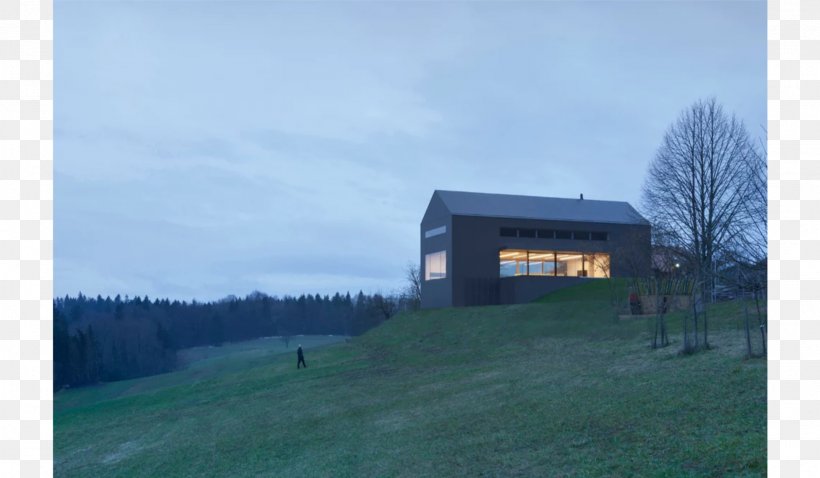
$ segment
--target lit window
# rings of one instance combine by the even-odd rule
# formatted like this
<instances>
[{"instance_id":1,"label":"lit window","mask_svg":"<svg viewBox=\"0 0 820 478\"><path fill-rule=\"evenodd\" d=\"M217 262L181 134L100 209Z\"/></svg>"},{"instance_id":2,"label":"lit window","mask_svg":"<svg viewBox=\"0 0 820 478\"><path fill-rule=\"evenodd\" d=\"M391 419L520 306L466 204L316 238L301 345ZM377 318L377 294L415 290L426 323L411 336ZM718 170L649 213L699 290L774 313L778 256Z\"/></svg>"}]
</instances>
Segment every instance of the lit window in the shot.
<instances>
[{"instance_id":1,"label":"lit window","mask_svg":"<svg viewBox=\"0 0 820 478\"><path fill-rule=\"evenodd\" d=\"M425 255L425 280L427 281L446 278L446 251L440 251Z\"/></svg>"},{"instance_id":2,"label":"lit window","mask_svg":"<svg viewBox=\"0 0 820 478\"><path fill-rule=\"evenodd\" d=\"M549 252L541 251L528 251L528 275L535 276L555 276L555 253L550 251Z\"/></svg>"},{"instance_id":3,"label":"lit window","mask_svg":"<svg viewBox=\"0 0 820 478\"><path fill-rule=\"evenodd\" d=\"M610 275L610 254L598 253L596 254L584 254L585 269L587 270L587 276L597 278L608 278Z\"/></svg>"},{"instance_id":4,"label":"lit window","mask_svg":"<svg viewBox=\"0 0 820 478\"><path fill-rule=\"evenodd\" d=\"M580 277L584 277L583 260L583 254L572 252L559 252L556 254L557 266L557 276Z\"/></svg>"},{"instance_id":5,"label":"lit window","mask_svg":"<svg viewBox=\"0 0 820 478\"><path fill-rule=\"evenodd\" d=\"M503 250L499 252L500 268L500 277L510 277L522 275L527 275L528 269L527 251L523 250Z\"/></svg>"},{"instance_id":6,"label":"lit window","mask_svg":"<svg viewBox=\"0 0 820 478\"><path fill-rule=\"evenodd\" d=\"M444 234L446 233L446 226L442 226L429 230L425 232L425 238L429 238Z\"/></svg>"},{"instance_id":7,"label":"lit window","mask_svg":"<svg viewBox=\"0 0 820 478\"><path fill-rule=\"evenodd\" d=\"M587 253L560 251L505 249L499 252L499 277L530 276L548 276L575 277L608 278L610 273L610 255L605 253Z\"/></svg>"}]
</instances>

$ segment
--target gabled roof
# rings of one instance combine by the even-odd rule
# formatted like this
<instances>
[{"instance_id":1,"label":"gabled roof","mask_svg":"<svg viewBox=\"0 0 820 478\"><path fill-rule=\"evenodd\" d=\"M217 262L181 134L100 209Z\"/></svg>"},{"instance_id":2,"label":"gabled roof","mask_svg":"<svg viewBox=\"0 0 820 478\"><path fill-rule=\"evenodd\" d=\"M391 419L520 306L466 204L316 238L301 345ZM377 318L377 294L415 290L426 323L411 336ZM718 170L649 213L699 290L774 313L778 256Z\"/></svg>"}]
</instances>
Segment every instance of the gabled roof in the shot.
<instances>
[{"instance_id":1,"label":"gabled roof","mask_svg":"<svg viewBox=\"0 0 820 478\"><path fill-rule=\"evenodd\" d=\"M649 225L648 221L644 218L627 202L529 196L436 190L433 195L438 196L452 215L470 216L501 217L544 220L613 223Z\"/></svg>"}]
</instances>

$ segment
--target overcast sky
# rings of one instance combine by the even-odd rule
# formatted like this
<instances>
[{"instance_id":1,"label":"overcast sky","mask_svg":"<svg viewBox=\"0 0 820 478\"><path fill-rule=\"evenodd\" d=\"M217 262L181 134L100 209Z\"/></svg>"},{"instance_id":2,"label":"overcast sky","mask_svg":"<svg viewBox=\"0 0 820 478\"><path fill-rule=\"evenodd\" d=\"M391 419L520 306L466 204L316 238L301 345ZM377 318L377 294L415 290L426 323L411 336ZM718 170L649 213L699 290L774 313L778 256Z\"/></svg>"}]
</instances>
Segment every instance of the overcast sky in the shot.
<instances>
[{"instance_id":1,"label":"overcast sky","mask_svg":"<svg viewBox=\"0 0 820 478\"><path fill-rule=\"evenodd\" d=\"M212 299L259 290L272 294L392 291L402 285L406 263L418 260L419 222L435 189L626 200L637 206L646 169L666 129L686 105L712 95L743 120L752 134L760 137L766 114L765 1L703 2L344 2L55 0L55 293Z\"/></svg>"}]
</instances>

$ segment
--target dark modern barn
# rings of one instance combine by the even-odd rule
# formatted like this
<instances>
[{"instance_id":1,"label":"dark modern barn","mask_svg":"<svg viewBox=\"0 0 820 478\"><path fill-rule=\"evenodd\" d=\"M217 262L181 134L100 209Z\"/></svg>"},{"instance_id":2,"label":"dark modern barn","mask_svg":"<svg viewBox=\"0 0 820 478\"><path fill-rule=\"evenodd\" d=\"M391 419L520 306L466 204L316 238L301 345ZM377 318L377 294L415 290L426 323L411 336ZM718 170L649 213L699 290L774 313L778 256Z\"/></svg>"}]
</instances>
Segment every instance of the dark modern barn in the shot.
<instances>
[{"instance_id":1,"label":"dark modern barn","mask_svg":"<svg viewBox=\"0 0 820 478\"><path fill-rule=\"evenodd\" d=\"M627 202L583 199L583 195L576 199L435 190L421 222L420 238L422 289L422 308L520 303L530 301L552 291L584 281L646 274L650 266L650 224Z\"/></svg>"}]
</instances>

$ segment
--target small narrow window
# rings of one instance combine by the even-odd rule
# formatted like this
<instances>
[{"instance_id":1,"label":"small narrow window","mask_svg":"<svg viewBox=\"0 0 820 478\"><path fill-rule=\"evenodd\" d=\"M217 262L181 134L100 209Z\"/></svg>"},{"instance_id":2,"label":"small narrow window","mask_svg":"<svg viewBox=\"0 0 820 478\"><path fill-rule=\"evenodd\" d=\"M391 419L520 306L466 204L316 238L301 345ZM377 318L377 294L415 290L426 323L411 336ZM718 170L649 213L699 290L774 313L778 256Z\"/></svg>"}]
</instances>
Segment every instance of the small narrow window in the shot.
<instances>
[{"instance_id":1,"label":"small narrow window","mask_svg":"<svg viewBox=\"0 0 820 478\"><path fill-rule=\"evenodd\" d=\"M571 239L573 234L569 231L556 231L556 236L554 236L558 239Z\"/></svg>"},{"instance_id":2,"label":"small narrow window","mask_svg":"<svg viewBox=\"0 0 820 478\"><path fill-rule=\"evenodd\" d=\"M540 238L549 239L553 239L555 236L555 231L553 230L539 229L537 231L537 237Z\"/></svg>"},{"instance_id":3,"label":"small narrow window","mask_svg":"<svg viewBox=\"0 0 820 478\"><path fill-rule=\"evenodd\" d=\"M573 238L576 240L589 240L590 236L590 232L580 231L574 231L573 234Z\"/></svg>"},{"instance_id":4,"label":"small narrow window","mask_svg":"<svg viewBox=\"0 0 820 478\"><path fill-rule=\"evenodd\" d=\"M536 237L536 230L534 229L519 229L518 232L518 236L521 237L533 238Z\"/></svg>"},{"instance_id":5,"label":"small narrow window","mask_svg":"<svg viewBox=\"0 0 820 478\"><path fill-rule=\"evenodd\" d=\"M592 232L591 235L591 240L598 241L604 241L608 240L607 233L605 232Z\"/></svg>"},{"instance_id":6,"label":"small narrow window","mask_svg":"<svg viewBox=\"0 0 820 478\"><path fill-rule=\"evenodd\" d=\"M517 230L514 228L500 228L500 236L505 237L517 237Z\"/></svg>"},{"instance_id":7,"label":"small narrow window","mask_svg":"<svg viewBox=\"0 0 820 478\"><path fill-rule=\"evenodd\" d=\"M431 229L425 232L425 238L430 238L436 236L441 235L446 233L446 224L445 226L441 226L433 229Z\"/></svg>"}]
</instances>

